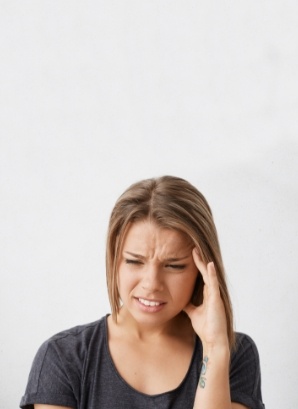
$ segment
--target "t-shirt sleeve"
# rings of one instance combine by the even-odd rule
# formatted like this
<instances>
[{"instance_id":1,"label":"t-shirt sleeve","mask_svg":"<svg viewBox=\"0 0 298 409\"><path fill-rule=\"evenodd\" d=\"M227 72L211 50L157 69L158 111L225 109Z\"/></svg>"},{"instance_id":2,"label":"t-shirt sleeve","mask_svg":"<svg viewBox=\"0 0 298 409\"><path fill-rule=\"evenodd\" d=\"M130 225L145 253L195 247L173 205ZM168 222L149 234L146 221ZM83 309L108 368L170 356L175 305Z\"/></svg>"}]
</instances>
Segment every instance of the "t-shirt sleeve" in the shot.
<instances>
[{"instance_id":1,"label":"t-shirt sleeve","mask_svg":"<svg viewBox=\"0 0 298 409\"><path fill-rule=\"evenodd\" d=\"M236 402L245 405L251 409L266 409L262 401L261 386L261 377L259 357L258 351L253 340L247 335L238 333L237 335L236 348L232 355L230 373L230 380L231 398L232 402Z\"/></svg>"},{"instance_id":2,"label":"t-shirt sleeve","mask_svg":"<svg viewBox=\"0 0 298 409\"><path fill-rule=\"evenodd\" d=\"M24 409L33 409L35 403L65 406L76 409L77 407L77 399L74 392L77 381L75 371L71 369L73 366L67 364L67 356L62 355L55 341L51 340L44 343L39 349L33 362L28 381L25 394L21 400L20 407Z\"/></svg>"}]
</instances>

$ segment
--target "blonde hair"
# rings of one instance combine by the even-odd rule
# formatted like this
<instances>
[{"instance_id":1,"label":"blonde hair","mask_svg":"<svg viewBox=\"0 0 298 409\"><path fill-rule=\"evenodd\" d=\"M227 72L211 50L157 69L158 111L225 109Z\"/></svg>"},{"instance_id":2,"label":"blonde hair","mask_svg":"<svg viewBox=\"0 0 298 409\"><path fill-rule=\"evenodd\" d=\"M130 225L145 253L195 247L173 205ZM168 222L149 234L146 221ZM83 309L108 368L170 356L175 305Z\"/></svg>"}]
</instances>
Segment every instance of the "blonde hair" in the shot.
<instances>
[{"instance_id":1,"label":"blonde hair","mask_svg":"<svg viewBox=\"0 0 298 409\"><path fill-rule=\"evenodd\" d=\"M217 233L211 210L205 198L195 187L185 180L177 177L169 176L143 180L133 184L120 196L113 209L111 215L108 230L106 256L106 269L108 293L113 317L116 318L120 308L120 298L117 283L117 269L119 256L126 233L131 223L147 219L156 223L159 227L173 229L186 234L192 241L195 247L199 249L202 258L205 263L213 261L216 269L221 295L226 313L228 338L231 348L235 343L235 337L233 327L233 318L232 307L228 291ZM192 298L192 302L196 305L201 305L203 298L203 282L201 274L198 275Z\"/></svg>"}]
</instances>

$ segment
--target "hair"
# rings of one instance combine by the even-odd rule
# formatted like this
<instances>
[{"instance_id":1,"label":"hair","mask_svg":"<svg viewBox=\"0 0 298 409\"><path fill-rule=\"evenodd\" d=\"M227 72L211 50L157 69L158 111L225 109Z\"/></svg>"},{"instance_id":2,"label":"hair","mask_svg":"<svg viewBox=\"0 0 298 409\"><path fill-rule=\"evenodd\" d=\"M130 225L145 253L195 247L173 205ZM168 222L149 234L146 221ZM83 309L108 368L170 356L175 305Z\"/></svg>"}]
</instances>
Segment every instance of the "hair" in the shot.
<instances>
[{"instance_id":1,"label":"hair","mask_svg":"<svg viewBox=\"0 0 298 409\"><path fill-rule=\"evenodd\" d=\"M108 228L106 256L106 272L108 292L113 318L116 319L121 305L117 282L119 257L126 234L131 224L138 221L148 220L152 221L161 228L173 229L187 235L199 251L205 264L213 260L215 266L222 300L224 305L227 321L227 330L230 348L235 345L235 336L233 326L233 315L231 302L227 286L218 237L211 210L204 196L192 185L184 179L172 176L164 176L157 178L146 179L133 184L119 197L112 211ZM203 300L203 280L201 274L198 275L191 300L194 305L200 305Z\"/></svg>"}]
</instances>

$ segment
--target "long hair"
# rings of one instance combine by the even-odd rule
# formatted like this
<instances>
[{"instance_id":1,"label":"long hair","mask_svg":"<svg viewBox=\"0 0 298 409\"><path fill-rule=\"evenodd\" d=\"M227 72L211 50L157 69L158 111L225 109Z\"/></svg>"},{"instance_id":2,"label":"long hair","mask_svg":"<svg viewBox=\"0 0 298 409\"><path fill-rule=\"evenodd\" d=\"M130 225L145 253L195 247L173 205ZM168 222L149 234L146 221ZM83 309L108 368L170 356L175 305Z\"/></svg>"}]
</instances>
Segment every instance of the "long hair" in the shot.
<instances>
[{"instance_id":1,"label":"long hair","mask_svg":"<svg viewBox=\"0 0 298 409\"><path fill-rule=\"evenodd\" d=\"M233 326L233 316L232 307L228 291L217 233L210 207L204 197L195 187L185 180L177 177L169 176L162 177L143 180L133 184L118 199L111 214L108 230L106 256L106 272L108 292L113 318L115 319L120 309L120 297L117 283L119 254L121 250L126 233L131 223L147 219L154 222L158 227L172 229L186 234L191 240L200 253L202 258L205 263L213 261L216 269L220 291L226 313L228 338L231 349L235 343L235 338ZM200 305L203 300L203 280L201 274L198 274L191 301L195 305Z\"/></svg>"}]
</instances>

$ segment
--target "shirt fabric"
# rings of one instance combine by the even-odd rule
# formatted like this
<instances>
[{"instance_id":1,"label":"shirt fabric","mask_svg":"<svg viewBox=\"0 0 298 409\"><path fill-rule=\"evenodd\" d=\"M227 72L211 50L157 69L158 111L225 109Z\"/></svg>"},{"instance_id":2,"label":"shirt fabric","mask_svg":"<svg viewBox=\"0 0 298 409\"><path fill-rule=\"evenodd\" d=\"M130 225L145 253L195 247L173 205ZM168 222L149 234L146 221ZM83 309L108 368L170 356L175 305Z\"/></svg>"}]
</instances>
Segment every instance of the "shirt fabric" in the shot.
<instances>
[{"instance_id":1,"label":"shirt fabric","mask_svg":"<svg viewBox=\"0 0 298 409\"><path fill-rule=\"evenodd\" d=\"M25 394L21 400L20 407L24 409L33 409L34 403L65 406L76 409L193 409L194 401L199 379L202 362L202 345L200 340L197 336L191 362L187 374L179 386L175 389L161 394L149 395L139 392L129 385L119 374L111 358L108 345L107 317L103 317L98 321L64 331L52 337L41 346L33 362ZM230 380L231 400L245 405L252 409L266 409L262 402L259 358L257 349L251 338L244 334L236 333L237 340L236 347L231 356L230 373Z\"/></svg>"}]
</instances>

